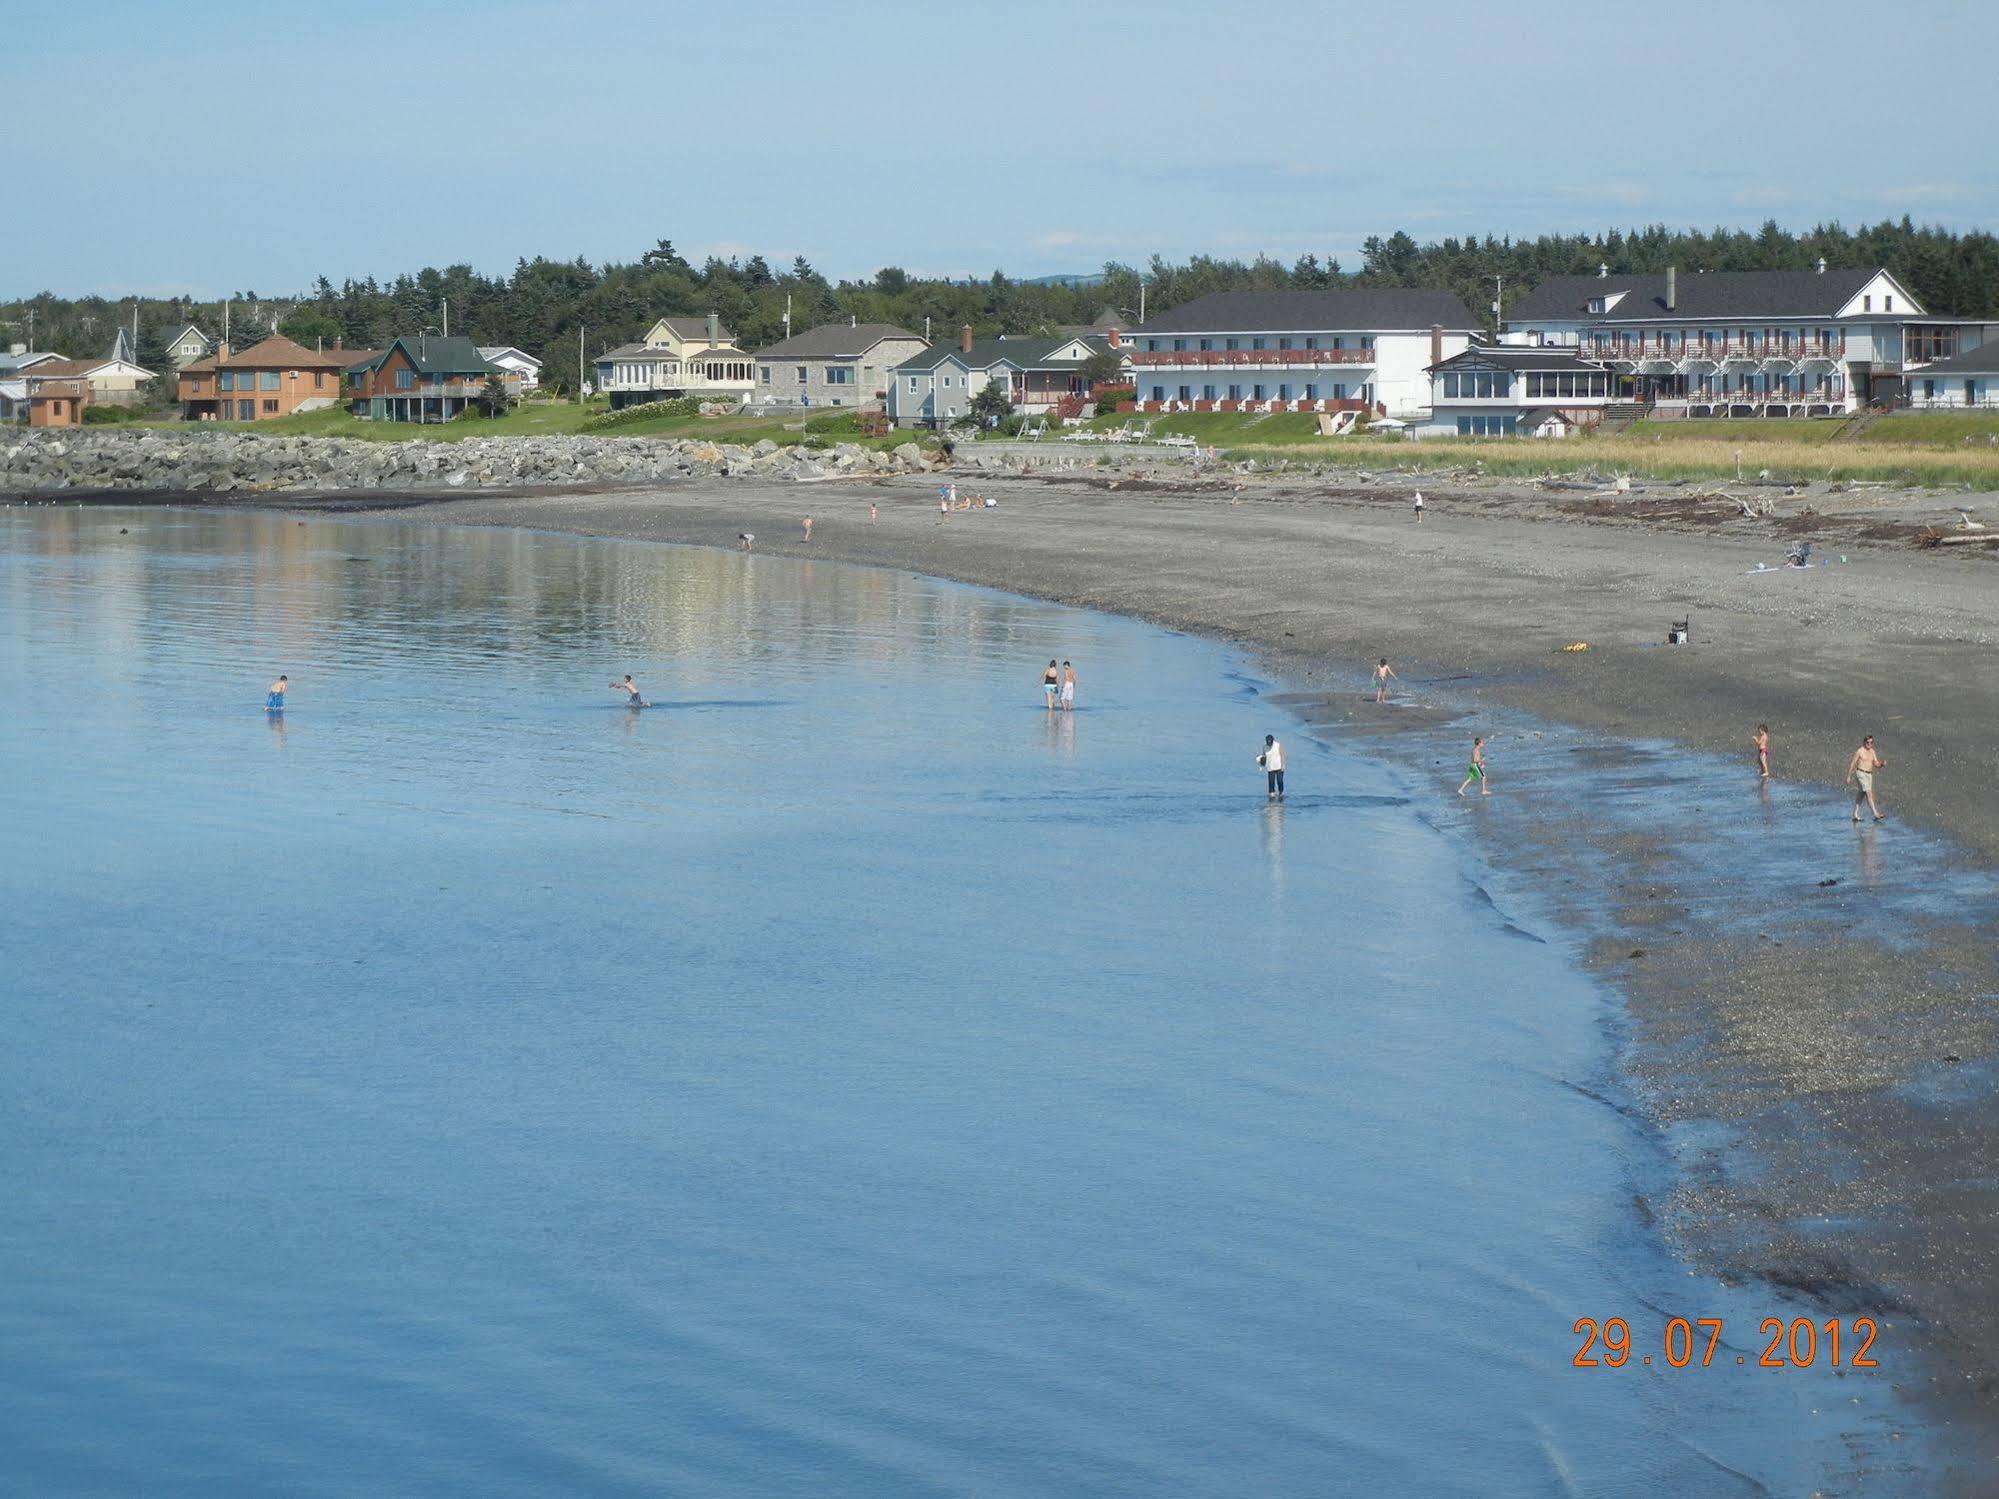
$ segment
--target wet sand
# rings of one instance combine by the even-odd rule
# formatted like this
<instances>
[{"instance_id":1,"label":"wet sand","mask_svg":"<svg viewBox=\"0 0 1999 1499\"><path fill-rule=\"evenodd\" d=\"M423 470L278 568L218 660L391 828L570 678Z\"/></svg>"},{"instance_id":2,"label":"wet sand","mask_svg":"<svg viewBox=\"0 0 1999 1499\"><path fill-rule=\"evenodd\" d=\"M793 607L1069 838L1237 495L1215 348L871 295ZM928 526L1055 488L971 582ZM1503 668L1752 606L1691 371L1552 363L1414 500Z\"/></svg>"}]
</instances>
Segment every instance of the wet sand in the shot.
<instances>
[{"instance_id":1,"label":"wet sand","mask_svg":"<svg viewBox=\"0 0 1999 1499\"><path fill-rule=\"evenodd\" d=\"M1225 637L1260 650L1291 689L1276 700L1323 732L1375 747L1538 893L1629 1005L1622 1046L1630 1098L1682 1167L1673 1196L1640 1205L1701 1269L1771 1287L1773 1315L1874 1313L1890 1323L1882 1372L1962 1435L1967 1464L1935 1492L1989 1493L1999 1456L1999 981L1999 802L1986 787L1999 707L1999 559L1980 548L1915 551L1907 535L1949 507L1933 496L1873 514L1865 502L1748 521L1666 498L1642 520L1587 494L1425 483L1427 521L1414 524L1405 487L1250 480L1239 504L1219 485L980 478L960 481L1002 502L991 512L938 514L934 481L768 487L726 481L672 492L438 498L424 518L730 547L748 529L761 552L905 568ZM1840 782L1861 733L1874 733L1889 764L1878 780L1888 824L1851 828ZM1467 804L1453 796L1472 732L1491 733L1495 797ZM1815 538L1831 566L1751 576L1800 536ZM1759 788L1748 736L1760 720L1773 728L1775 783ZM1383 654L1402 676L1394 702L1375 706L1366 675ZM1664 645L1668 622L1685 619L1692 645ZM1854 1487L1865 1488L1871 1460L1856 1456ZM1696 1282L1679 1314L1701 1316Z\"/></svg>"}]
</instances>

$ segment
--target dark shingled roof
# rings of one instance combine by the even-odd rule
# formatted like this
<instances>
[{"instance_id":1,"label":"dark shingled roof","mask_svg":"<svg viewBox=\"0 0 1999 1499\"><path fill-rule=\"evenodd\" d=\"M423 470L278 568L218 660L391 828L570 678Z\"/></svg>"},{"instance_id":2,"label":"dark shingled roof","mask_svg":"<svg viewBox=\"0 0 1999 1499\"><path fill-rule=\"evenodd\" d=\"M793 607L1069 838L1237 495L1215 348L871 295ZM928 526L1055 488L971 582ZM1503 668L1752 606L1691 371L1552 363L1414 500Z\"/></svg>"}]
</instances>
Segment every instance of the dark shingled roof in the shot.
<instances>
[{"instance_id":1,"label":"dark shingled roof","mask_svg":"<svg viewBox=\"0 0 1999 1499\"><path fill-rule=\"evenodd\" d=\"M915 335L895 325L871 323L856 325L827 324L804 331L761 350L756 356L760 359L812 358L859 358L883 339L896 338L921 342Z\"/></svg>"},{"instance_id":2,"label":"dark shingled roof","mask_svg":"<svg viewBox=\"0 0 1999 1499\"><path fill-rule=\"evenodd\" d=\"M1510 370L1563 371L1583 370L1597 372L1606 369L1604 365L1581 358L1573 347L1501 344L1497 345L1475 345L1429 368L1445 369L1462 364L1482 364Z\"/></svg>"},{"instance_id":3,"label":"dark shingled roof","mask_svg":"<svg viewBox=\"0 0 1999 1499\"><path fill-rule=\"evenodd\" d=\"M1478 326L1469 310L1453 292L1431 289L1367 289L1314 291L1224 292L1209 294L1150 318L1135 331L1135 336L1146 337L1160 334L1319 331L1426 331L1435 324L1448 331L1467 332Z\"/></svg>"},{"instance_id":4,"label":"dark shingled roof","mask_svg":"<svg viewBox=\"0 0 1999 1499\"><path fill-rule=\"evenodd\" d=\"M1931 363L1910 373L1910 378L1957 374L1999 374L1999 341L1990 341L1976 348Z\"/></svg>"},{"instance_id":5,"label":"dark shingled roof","mask_svg":"<svg viewBox=\"0 0 1999 1499\"><path fill-rule=\"evenodd\" d=\"M1054 350L1079 340L1077 335L1014 335L974 339L970 354L962 353L957 339L942 341L898 365L897 372L918 372L934 369L947 359L955 358L972 369L986 369L1005 360L1024 369L1040 368ZM1082 338L1094 353L1106 346L1103 339ZM1060 361L1061 368L1079 364L1083 361Z\"/></svg>"},{"instance_id":6,"label":"dark shingled roof","mask_svg":"<svg viewBox=\"0 0 1999 1499\"><path fill-rule=\"evenodd\" d=\"M350 371L379 365L399 345L421 375L487 374L493 370L468 337L429 334L418 337L397 337L388 348L371 358L356 356L367 351L342 351L345 356L354 361L345 367Z\"/></svg>"},{"instance_id":7,"label":"dark shingled roof","mask_svg":"<svg viewBox=\"0 0 1999 1499\"><path fill-rule=\"evenodd\" d=\"M1505 317L1509 324L1543 321L1588 321L1609 324L1677 318L1692 320L1741 318L1785 320L1834 317L1880 272L1875 268L1847 270L1793 270L1746 272L1678 272L1675 308L1666 309L1666 275L1558 276L1539 282ZM1587 312L1589 301L1621 292L1627 294L1604 314ZM1904 292L1908 305L1896 308L1896 314L1923 315L1920 306Z\"/></svg>"}]
</instances>

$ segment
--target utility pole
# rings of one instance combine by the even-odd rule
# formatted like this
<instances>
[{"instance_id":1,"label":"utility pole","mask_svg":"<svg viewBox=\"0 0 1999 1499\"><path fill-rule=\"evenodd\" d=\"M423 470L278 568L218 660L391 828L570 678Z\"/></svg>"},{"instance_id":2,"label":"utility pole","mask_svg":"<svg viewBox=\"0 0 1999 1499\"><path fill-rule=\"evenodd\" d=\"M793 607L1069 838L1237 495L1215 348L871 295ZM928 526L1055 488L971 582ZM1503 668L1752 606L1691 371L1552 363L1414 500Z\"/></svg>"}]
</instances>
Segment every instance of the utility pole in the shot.
<instances>
[{"instance_id":1,"label":"utility pole","mask_svg":"<svg viewBox=\"0 0 1999 1499\"><path fill-rule=\"evenodd\" d=\"M1141 274L1140 289L1139 322L1142 326L1146 319L1146 285L1143 277Z\"/></svg>"},{"instance_id":2,"label":"utility pole","mask_svg":"<svg viewBox=\"0 0 1999 1499\"><path fill-rule=\"evenodd\" d=\"M584 400L585 338L585 327L579 325L578 352L578 403L582 404Z\"/></svg>"},{"instance_id":3,"label":"utility pole","mask_svg":"<svg viewBox=\"0 0 1999 1499\"><path fill-rule=\"evenodd\" d=\"M449 337L449 313L448 298L441 298L440 303L442 318L442 333L444 337Z\"/></svg>"},{"instance_id":4,"label":"utility pole","mask_svg":"<svg viewBox=\"0 0 1999 1499\"><path fill-rule=\"evenodd\" d=\"M223 337L222 342L226 344L229 339L230 315L230 300L225 298L223 324Z\"/></svg>"},{"instance_id":5,"label":"utility pole","mask_svg":"<svg viewBox=\"0 0 1999 1499\"><path fill-rule=\"evenodd\" d=\"M785 336L787 340L791 337L792 317L792 294L787 291L784 319Z\"/></svg>"},{"instance_id":6,"label":"utility pole","mask_svg":"<svg viewBox=\"0 0 1999 1499\"><path fill-rule=\"evenodd\" d=\"M1502 318L1503 284L1503 276L1495 274L1495 294L1492 306L1492 311L1494 319L1494 335L1496 340L1499 334Z\"/></svg>"}]
</instances>

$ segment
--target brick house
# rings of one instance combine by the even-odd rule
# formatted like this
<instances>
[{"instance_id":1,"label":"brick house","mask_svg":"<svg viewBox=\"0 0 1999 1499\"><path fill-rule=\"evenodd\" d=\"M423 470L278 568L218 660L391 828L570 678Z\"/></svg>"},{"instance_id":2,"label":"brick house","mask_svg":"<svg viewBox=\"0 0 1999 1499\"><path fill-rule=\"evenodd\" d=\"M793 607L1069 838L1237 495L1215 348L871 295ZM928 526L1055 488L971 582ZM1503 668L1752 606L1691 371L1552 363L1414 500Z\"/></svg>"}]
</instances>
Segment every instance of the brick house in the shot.
<instances>
[{"instance_id":1,"label":"brick house","mask_svg":"<svg viewBox=\"0 0 1999 1499\"><path fill-rule=\"evenodd\" d=\"M241 352L232 352L226 343L218 344L216 354L192 361L177 375L176 394L187 420L264 421L296 412L328 408L339 402L344 368L369 351L344 350L337 341L332 349L312 351L284 336L272 336Z\"/></svg>"}]
</instances>

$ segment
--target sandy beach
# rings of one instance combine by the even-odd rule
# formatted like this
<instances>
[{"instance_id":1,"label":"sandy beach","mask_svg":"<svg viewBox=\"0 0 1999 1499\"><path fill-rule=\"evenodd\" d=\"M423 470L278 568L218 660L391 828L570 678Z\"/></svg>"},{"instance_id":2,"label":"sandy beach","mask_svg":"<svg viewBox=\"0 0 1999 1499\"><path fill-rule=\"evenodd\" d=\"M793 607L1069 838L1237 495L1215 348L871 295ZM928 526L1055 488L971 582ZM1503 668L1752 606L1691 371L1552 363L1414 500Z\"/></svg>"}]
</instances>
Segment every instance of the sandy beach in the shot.
<instances>
[{"instance_id":1,"label":"sandy beach","mask_svg":"<svg viewBox=\"0 0 1999 1499\"><path fill-rule=\"evenodd\" d=\"M1274 703L1322 733L1373 749L1526 890L1624 1000L1622 1089L1603 1098L1657 1138L1678 1169L1671 1197L1637 1204L1696 1265L1716 1276L1770 1286L1773 1315L1878 1315L1885 1321L1883 1373L1963 1437L1966 1468L1944 1492L1978 1492L1999 1445L1998 1118L1991 1109L1999 993L1999 804L1983 789L1990 734L1999 717L1999 551L1913 548L1908 535L1951 511L1936 496L1794 502L1760 519L1667 500L1643 505L1491 484L1426 486L1427 520L1415 524L1406 486L1275 479L1194 483L1081 477L960 480L999 501L996 509L938 514L936 479L777 487L725 482L685 490L381 501L350 494L326 502L344 511L421 504L423 519L727 547L754 531L757 553L894 567L1109 611L1244 643L1267 661ZM1871 732L1888 760L1879 788L1888 823L1853 828L1842 783L1848 755ZM1462 802L1453 794L1473 732L1490 734L1495 796ZM1759 787L1749 735L1761 721L1773 729L1775 780ZM1373 704L1368 669L1385 654L1401 677L1390 704ZM1829 565L1769 573L1802 536ZM1669 623L1690 621L1690 645L1666 645ZM1673 1314L1700 1316L1697 1281Z\"/></svg>"}]
</instances>

